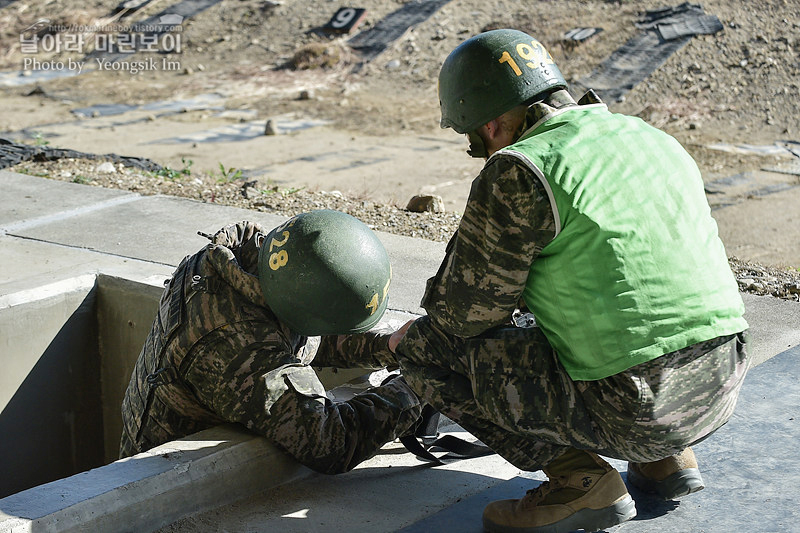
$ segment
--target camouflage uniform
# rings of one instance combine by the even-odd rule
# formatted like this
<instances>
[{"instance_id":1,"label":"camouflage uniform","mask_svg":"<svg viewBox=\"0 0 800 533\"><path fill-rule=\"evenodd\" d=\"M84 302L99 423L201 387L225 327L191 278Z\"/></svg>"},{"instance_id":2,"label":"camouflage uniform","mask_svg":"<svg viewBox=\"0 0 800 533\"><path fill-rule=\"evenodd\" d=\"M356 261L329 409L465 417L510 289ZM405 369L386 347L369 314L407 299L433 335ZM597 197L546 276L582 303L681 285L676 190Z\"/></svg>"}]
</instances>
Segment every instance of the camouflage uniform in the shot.
<instances>
[{"instance_id":1,"label":"camouflage uniform","mask_svg":"<svg viewBox=\"0 0 800 533\"><path fill-rule=\"evenodd\" d=\"M343 402L331 402L310 364L314 356L303 349L306 340L278 321L267 306L257 278L258 246L266 233L258 225L244 222L223 228L213 236L211 244L181 262L164 291L152 329L139 356L122 404L123 422L120 457L126 457L155 446L222 423L235 422L267 438L305 465L322 473L346 472L376 453L382 445L405 433L422 412L417 397L400 378Z\"/></svg>"},{"instance_id":2,"label":"camouflage uniform","mask_svg":"<svg viewBox=\"0 0 800 533\"><path fill-rule=\"evenodd\" d=\"M598 381L572 381L539 327L515 327L511 321L534 259L555 236L554 215L542 184L526 166L509 157L492 158L475 181L460 226L446 248L446 255L436 276L429 280L422 304L429 315L414 322L397 348L396 358L408 383L424 400L454 420L516 466L529 471L539 470L571 448L589 450L603 455L638 462L660 460L711 434L731 417L747 367L743 333L714 339L685 348ZM531 125L551 110L542 103L531 107L526 122ZM555 94L548 102L557 107L574 102L564 92ZM342 350L343 357L360 342L353 338Z\"/></svg>"}]
</instances>

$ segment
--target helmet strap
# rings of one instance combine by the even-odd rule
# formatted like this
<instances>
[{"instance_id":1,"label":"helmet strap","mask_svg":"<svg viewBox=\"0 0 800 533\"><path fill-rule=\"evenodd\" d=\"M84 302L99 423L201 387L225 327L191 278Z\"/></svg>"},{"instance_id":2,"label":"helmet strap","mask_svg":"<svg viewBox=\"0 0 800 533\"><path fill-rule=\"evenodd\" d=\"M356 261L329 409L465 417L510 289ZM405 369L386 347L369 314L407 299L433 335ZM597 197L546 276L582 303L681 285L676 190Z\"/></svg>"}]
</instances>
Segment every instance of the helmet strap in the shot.
<instances>
[{"instance_id":1,"label":"helmet strap","mask_svg":"<svg viewBox=\"0 0 800 533\"><path fill-rule=\"evenodd\" d=\"M470 144L467 154L471 157L484 159L488 158L488 152L483 140L476 130L472 130L466 134Z\"/></svg>"}]
</instances>

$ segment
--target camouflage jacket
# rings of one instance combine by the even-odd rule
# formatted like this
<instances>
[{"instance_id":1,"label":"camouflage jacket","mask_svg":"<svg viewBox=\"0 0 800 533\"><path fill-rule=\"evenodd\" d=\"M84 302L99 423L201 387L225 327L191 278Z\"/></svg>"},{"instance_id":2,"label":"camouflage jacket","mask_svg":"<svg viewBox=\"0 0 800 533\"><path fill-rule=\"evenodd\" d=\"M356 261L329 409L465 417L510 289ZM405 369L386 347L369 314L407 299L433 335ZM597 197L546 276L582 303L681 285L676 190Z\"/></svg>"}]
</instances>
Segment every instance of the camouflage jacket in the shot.
<instances>
[{"instance_id":1,"label":"camouflage jacket","mask_svg":"<svg viewBox=\"0 0 800 533\"><path fill-rule=\"evenodd\" d=\"M509 323L523 292L532 262L541 251L555 236L554 216L547 194L538 178L519 161L509 157L495 157L488 162L472 185L468 202L458 228L447 245L445 257L436 275L428 281L421 305L443 330L459 337L472 337L498 325Z\"/></svg>"},{"instance_id":2,"label":"camouflage jacket","mask_svg":"<svg viewBox=\"0 0 800 533\"><path fill-rule=\"evenodd\" d=\"M510 324L514 311L525 306L520 300L532 263L542 250L555 236L555 216L543 184L525 165L515 158L500 156L489 160L472 184L468 202L457 230L447 245L445 257L436 275L428 281L421 305L432 319L447 333L466 338L478 335L498 325ZM556 109L577 104L567 91L561 90L550 95L546 101L530 105L520 134ZM590 90L578 103L584 104L601 102Z\"/></svg>"},{"instance_id":3,"label":"camouflage jacket","mask_svg":"<svg viewBox=\"0 0 800 533\"><path fill-rule=\"evenodd\" d=\"M199 252L184 259L172 276L162 296L154 324L136 363L123 403L123 431L121 457L131 455L165 442L226 422L236 422L262 434L269 423L270 407L285 390L282 370L311 362L303 349L306 339L292 332L274 316L266 305L257 277L258 245L266 232L256 224L243 222L223 228L212 237L212 242Z\"/></svg>"}]
</instances>

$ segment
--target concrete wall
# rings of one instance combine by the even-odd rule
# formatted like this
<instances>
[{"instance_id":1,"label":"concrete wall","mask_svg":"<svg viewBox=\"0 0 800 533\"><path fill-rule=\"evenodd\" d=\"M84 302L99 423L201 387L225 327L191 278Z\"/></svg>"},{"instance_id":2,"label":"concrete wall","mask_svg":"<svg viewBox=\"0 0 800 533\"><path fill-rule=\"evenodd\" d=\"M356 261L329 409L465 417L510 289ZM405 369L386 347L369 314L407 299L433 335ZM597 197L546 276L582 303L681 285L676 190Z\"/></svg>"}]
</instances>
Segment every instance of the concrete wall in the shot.
<instances>
[{"instance_id":1,"label":"concrete wall","mask_svg":"<svg viewBox=\"0 0 800 533\"><path fill-rule=\"evenodd\" d=\"M146 284L106 275L87 275L0 297L0 359L4 363L0 376L0 436L0 497L96 467L117 460L121 430L120 405L134 364L154 318L163 286Z\"/></svg>"},{"instance_id":2,"label":"concrete wall","mask_svg":"<svg viewBox=\"0 0 800 533\"><path fill-rule=\"evenodd\" d=\"M102 418L100 406L100 358L97 340L96 299L94 276L82 276L32 290L18 292L0 297L0 359L3 363L0 383L0 497L97 466L102 463Z\"/></svg>"},{"instance_id":3,"label":"concrete wall","mask_svg":"<svg viewBox=\"0 0 800 533\"><path fill-rule=\"evenodd\" d=\"M159 299L164 289L163 285L150 285L116 277L100 274L97 279L97 315L101 369L102 407L104 454L105 462L112 462L118 458L120 436L122 429L121 412L120 408L135 362L149 332L157 311Z\"/></svg>"}]
</instances>

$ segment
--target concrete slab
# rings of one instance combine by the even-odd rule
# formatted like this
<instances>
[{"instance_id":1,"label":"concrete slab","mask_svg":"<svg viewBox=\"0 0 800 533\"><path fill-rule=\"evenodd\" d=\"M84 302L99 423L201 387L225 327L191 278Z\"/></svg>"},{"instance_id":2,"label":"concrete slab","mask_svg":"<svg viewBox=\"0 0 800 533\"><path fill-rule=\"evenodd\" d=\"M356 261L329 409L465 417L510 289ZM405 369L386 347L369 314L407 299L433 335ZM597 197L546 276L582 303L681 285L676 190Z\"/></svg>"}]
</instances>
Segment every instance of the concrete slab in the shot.
<instances>
[{"instance_id":1,"label":"concrete slab","mask_svg":"<svg viewBox=\"0 0 800 533\"><path fill-rule=\"evenodd\" d=\"M8 233L34 225L41 224L61 217L74 216L96 209L111 207L119 203L134 200L141 196L128 192L44 179L0 170L0 178L3 188L3 201L0 210L0 227L4 233Z\"/></svg>"},{"instance_id":2,"label":"concrete slab","mask_svg":"<svg viewBox=\"0 0 800 533\"><path fill-rule=\"evenodd\" d=\"M746 308L745 317L750 327L750 336L748 350L753 365L757 365L776 355L800 345L800 303L779 299L769 296L759 296L743 293L742 297Z\"/></svg>"},{"instance_id":3,"label":"concrete slab","mask_svg":"<svg viewBox=\"0 0 800 533\"><path fill-rule=\"evenodd\" d=\"M128 531L151 531L181 518L191 509L208 508L242 499L253 492L307 475L311 472L292 460L266 440L230 426L221 426L197 434L188 439L171 442L130 458L34 488L0 499L0 532L11 533L26 531L84 531L103 532Z\"/></svg>"},{"instance_id":4,"label":"concrete slab","mask_svg":"<svg viewBox=\"0 0 800 533\"><path fill-rule=\"evenodd\" d=\"M41 294L49 286L78 276L103 272L109 275L161 286L166 277L170 275L174 266L116 256L96 251L48 242L21 238L7 235L0 235L0 247L3 251L0 261L0 297L8 298L23 291L34 291Z\"/></svg>"},{"instance_id":5,"label":"concrete slab","mask_svg":"<svg viewBox=\"0 0 800 533\"><path fill-rule=\"evenodd\" d=\"M397 531L473 495L484 491L520 474L520 471L496 455L482 458L454 461L442 466L433 467L418 460L397 443L385 445L380 454L346 474L334 476L312 475L223 508L195 515L161 529L160 533L193 533L199 531L279 531L283 533L324 533L339 531L373 533ZM467 434L454 427L450 434L470 438ZM425 529L419 531L460 531L456 529Z\"/></svg>"},{"instance_id":6,"label":"concrete slab","mask_svg":"<svg viewBox=\"0 0 800 533\"><path fill-rule=\"evenodd\" d=\"M209 241L196 232L212 233L227 224L249 219L270 228L286 220L283 216L165 196L142 196L125 192L107 197L93 194L104 189L0 171L0 179L8 179L10 186L5 197L10 209L0 209L0 227L6 234L23 239L25 243L38 241L57 244L70 249L92 250L113 257L175 267L185 255L194 253ZM419 302L424 292L425 280L435 273L444 254L445 244L378 232L379 237L388 250L393 266L393 281L389 292L390 309L420 314ZM24 261L16 266L10 261L7 280L26 279ZM12 206L32 203L34 197L36 206L20 212ZM79 254L68 253L64 263L73 264ZM26 245L20 244L20 253L30 253ZM57 268L50 263L41 270L46 271ZM45 215L48 204L56 207Z\"/></svg>"},{"instance_id":7,"label":"concrete slab","mask_svg":"<svg viewBox=\"0 0 800 533\"><path fill-rule=\"evenodd\" d=\"M631 494L636 502L638 514L634 520L605 530L609 533L680 533L691 532L722 533L740 531L771 533L795 530L800 514L797 508L795 480L800 473L800 458L796 452L800 429L797 419L800 412L800 384L795 377L800 370L800 349L794 348L751 370L745 381L736 412L729 423L708 439L694 447L706 486L705 490L678 501L666 502L630 488ZM482 510L488 502L500 499L519 498L545 478L540 472L532 476L517 477L464 500L401 530L405 533L449 532L478 533L482 531L481 520ZM612 465L623 473L623 478L627 481L625 462L612 460ZM344 529L355 532L368 530L347 524Z\"/></svg>"},{"instance_id":8,"label":"concrete slab","mask_svg":"<svg viewBox=\"0 0 800 533\"><path fill-rule=\"evenodd\" d=\"M113 255L157 263L177 265L184 256L194 253L208 243L207 239L198 235L197 231L212 233L227 224L249 219L264 223L268 227L273 227L286 218L273 215L267 215L239 209L165 196L140 196L134 201L114 206L113 211L97 209L90 212L71 214L49 224L41 224L15 231L13 235L29 239L43 240L73 247L90 249Z\"/></svg>"}]
</instances>

